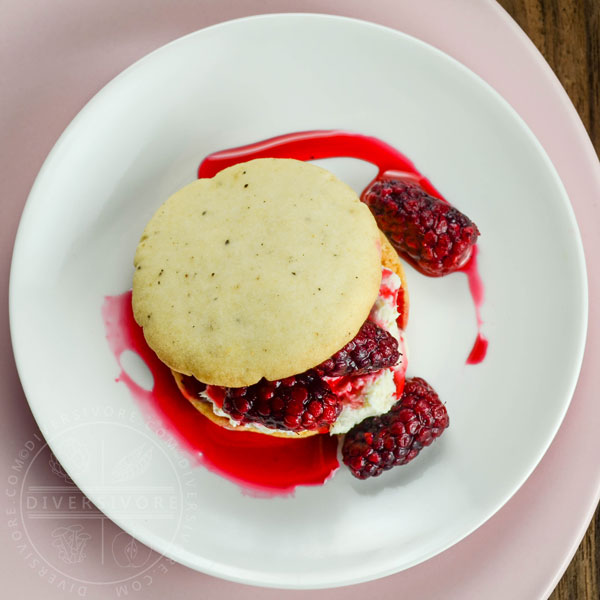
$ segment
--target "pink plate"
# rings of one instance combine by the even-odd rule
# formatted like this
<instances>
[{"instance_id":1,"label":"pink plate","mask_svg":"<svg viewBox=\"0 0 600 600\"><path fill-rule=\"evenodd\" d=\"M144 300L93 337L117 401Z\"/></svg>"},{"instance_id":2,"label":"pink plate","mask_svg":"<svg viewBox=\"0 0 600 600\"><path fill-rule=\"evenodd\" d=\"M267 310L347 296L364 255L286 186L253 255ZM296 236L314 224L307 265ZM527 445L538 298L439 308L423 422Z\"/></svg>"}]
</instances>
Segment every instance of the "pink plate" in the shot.
<instances>
[{"instance_id":1,"label":"pink plate","mask_svg":"<svg viewBox=\"0 0 600 600\"><path fill-rule=\"evenodd\" d=\"M590 300L589 337L580 380L567 416L546 456L517 494L490 520L462 542L430 560L401 573L374 582L309 594L314 598L397 597L399 590L413 598L471 599L544 598L551 592L570 560L588 524L600 494L600 440L595 433L600 407L595 400L598 378L593 368L600 360L600 275L593 265L600 257L600 207L590 200L600 195L600 171L594 150L568 97L534 46L494 1L422 0L418 3L407 0L335 1L240 0L236 3L136 0L81 4L73 0L37 6L15 0L7 1L0 24L3 109L0 118L3 141L0 166L5 187L1 239L5 247L1 284L7 286L10 251L21 210L31 183L57 137L87 100L118 72L153 49L177 37L219 21L266 12L308 11L341 14L392 26L442 49L485 79L516 108L548 152L567 189L578 220L587 256ZM65 506L72 511L84 501L43 445L20 388L12 359L3 362L5 413L0 426L0 444L4 458L6 492L2 499L9 540L0 545L0 557L10 578L5 581L5 594L22 597L63 597L65 592L89 598L120 596L143 590L145 597L181 597L195 591L202 597L272 598L295 597L300 593L245 587L194 572L146 550L101 517L90 540L61 524ZM61 558L62 568L57 571L44 562L52 547ZM43 490L51 490L55 509L44 510ZM10 356L7 317L1 331L5 352ZM20 500L24 489L37 496L36 505ZM108 536L113 540L109 553L99 552Z\"/></svg>"}]
</instances>

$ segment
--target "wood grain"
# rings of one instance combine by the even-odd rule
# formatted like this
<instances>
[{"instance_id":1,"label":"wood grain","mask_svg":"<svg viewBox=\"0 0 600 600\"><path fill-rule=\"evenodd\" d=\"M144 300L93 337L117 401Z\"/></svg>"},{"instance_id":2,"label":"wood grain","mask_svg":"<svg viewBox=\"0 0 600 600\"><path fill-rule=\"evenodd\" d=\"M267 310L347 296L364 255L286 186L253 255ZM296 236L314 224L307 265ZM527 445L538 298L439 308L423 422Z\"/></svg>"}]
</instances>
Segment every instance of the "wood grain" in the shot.
<instances>
[{"instance_id":1,"label":"wood grain","mask_svg":"<svg viewBox=\"0 0 600 600\"><path fill-rule=\"evenodd\" d=\"M597 153L600 151L600 0L498 0L517 22L544 56L556 74L572 100L591 138Z\"/></svg>"},{"instance_id":2,"label":"wood grain","mask_svg":"<svg viewBox=\"0 0 600 600\"><path fill-rule=\"evenodd\" d=\"M509 12L542 53L556 74L572 100L590 136L597 153L600 153L600 0L499 0L500 4ZM599 508L572 562L549 600L600 600L600 512Z\"/></svg>"}]
</instances>

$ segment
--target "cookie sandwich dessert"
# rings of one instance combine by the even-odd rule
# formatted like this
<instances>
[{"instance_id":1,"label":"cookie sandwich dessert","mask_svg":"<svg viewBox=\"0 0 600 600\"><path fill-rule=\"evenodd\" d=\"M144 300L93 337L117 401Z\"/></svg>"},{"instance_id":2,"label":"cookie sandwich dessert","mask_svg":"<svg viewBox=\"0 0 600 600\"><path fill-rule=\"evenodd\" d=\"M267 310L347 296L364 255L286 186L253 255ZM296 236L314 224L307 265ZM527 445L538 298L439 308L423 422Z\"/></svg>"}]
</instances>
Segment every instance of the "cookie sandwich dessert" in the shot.
<instances>
[{"instance_id":1,"label":"cookie sandwich dessert","mask_svg":"<svg viewBox=\"0 0 600 600\"><path fill-rule=\"evenodd\" d=\"M320 433L343 434L368 417L385 414L401 395L407 363L402 329L407 320L408 298L401 262L367 209L352 189L326 170L304 162L285 159L259 159L226 168L211 179L200 179L179 190L161 206L146 227L135 253L132 303L136 322L142 327L147 344L171 370L183 395L208 418L229 429L286 437L303 437Z\"/></svg>"}]
</instances>

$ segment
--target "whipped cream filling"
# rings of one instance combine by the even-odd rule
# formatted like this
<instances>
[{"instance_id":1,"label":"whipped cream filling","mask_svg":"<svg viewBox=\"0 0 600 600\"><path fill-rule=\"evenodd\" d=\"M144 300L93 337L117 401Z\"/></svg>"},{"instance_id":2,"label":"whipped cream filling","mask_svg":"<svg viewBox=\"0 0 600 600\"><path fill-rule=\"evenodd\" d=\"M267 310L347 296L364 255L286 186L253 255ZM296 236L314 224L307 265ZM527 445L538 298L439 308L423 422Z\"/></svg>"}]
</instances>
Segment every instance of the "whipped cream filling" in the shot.
<instances>
[{"instance_id":1,"label":"whipped cream filling","mask_svg":"<svg viewBox=\"0 0 600 600\"><path fill-rule=\"evenodd\" d=\"M375 373L365 375L338 377L325 377L333 392L341 398L344 404L341 413L330 429L330 434L342 434L347 432L355 425L369 417L386 413L397 400L397 382L403 380L406 369L406 356L405 345L402 333L397 324L398 315L397 302L398 293L401 288L401 280L392 270L383 267L379 294L370 312L369 319L388 332L397 340L400 354L399 362L394 367L383 369ZM241 422L234 419L213 401L204 390L199 397L211 403L215 414L228 420L233 427L241 426ZM297 433L287 430L269 428L259 423L254 422L248 424L255 430L266 433L275 431L294 437Z\"/></svg>"}]
</instances>

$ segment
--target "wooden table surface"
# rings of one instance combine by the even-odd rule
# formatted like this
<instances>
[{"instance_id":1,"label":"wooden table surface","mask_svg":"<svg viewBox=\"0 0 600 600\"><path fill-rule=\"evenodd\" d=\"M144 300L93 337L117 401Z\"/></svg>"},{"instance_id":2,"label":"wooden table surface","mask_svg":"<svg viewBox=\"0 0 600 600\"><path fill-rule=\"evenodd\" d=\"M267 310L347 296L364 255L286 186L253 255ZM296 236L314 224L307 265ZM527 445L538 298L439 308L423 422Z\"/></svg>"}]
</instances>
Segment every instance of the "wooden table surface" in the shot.
<instances>
[{"instance_id":1,"label":"wooden table surface","mask_svg":"<svg viewBox=\"0 0 600 600\"><path fill-rule=\"evenodd\" d=\"M600 153L600 0L499 0L500 4L508 11L539 49L555 72L569 95L579 113L597 152ZM549 600L600 600L600 512L599 508L571 564L557 587Z\"/></svg>"}]
</instances>

